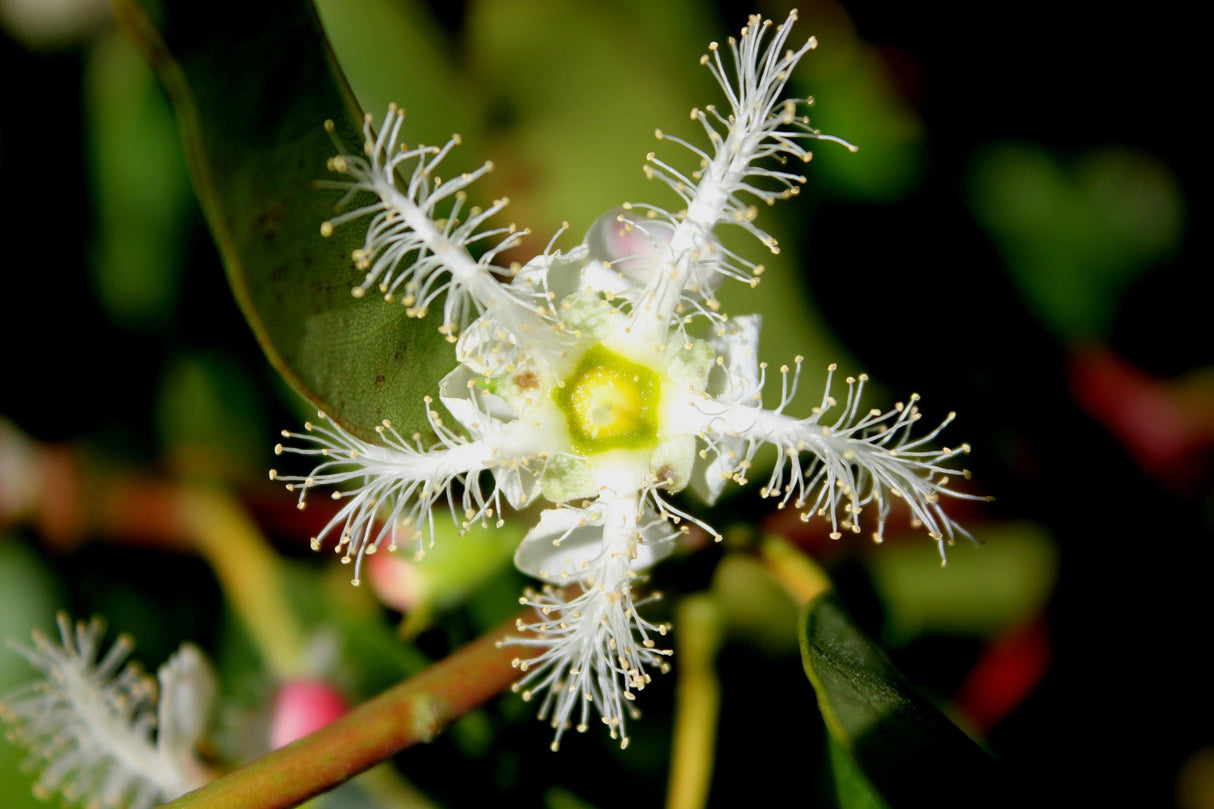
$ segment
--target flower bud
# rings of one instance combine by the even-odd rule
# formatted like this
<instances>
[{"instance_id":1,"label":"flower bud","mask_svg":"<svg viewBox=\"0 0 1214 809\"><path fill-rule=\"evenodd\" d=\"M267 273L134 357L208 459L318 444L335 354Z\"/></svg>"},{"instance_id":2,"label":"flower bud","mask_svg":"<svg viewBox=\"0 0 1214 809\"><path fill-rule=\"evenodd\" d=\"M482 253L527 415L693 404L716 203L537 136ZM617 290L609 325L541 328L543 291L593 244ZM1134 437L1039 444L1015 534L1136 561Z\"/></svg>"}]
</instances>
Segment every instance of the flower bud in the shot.
<instances>
[{"instance_id":1,"label":"flower bud","mask_svg":"<svg viewBox=\"0 0 1214 809\"><path fill-rule=\"evenodd\" d=\"M268 741L272 750L282 747L317 730L346 713L348 709L347 703L334 686L322 680L296 680L282 685L275 697Z\"/></svg>"}]
</instances>

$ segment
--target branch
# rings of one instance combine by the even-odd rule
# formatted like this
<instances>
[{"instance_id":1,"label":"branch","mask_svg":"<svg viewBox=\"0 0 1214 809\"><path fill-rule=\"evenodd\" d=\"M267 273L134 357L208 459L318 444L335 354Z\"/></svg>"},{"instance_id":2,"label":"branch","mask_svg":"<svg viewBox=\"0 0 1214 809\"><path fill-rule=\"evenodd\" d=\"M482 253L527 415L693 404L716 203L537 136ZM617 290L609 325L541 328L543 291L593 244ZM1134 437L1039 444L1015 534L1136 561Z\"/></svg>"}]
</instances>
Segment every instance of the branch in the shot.
<instances>
[{"instance_id":1,"label":"branch","mask_svg":"<svg viewBox=\"0 0 1214 809\"><path fill-rule=\"evenodd\" d=\"M518 649L497 646L500 639L516 632L513 619L407 681L383 693L316 732L259 759L165 805L163 809L217 809L238 806L244 809L287 809L332 788L415 743L430 741L449 723L507 688L521 673L510 664Z\"/></svg>"}]
</instances>

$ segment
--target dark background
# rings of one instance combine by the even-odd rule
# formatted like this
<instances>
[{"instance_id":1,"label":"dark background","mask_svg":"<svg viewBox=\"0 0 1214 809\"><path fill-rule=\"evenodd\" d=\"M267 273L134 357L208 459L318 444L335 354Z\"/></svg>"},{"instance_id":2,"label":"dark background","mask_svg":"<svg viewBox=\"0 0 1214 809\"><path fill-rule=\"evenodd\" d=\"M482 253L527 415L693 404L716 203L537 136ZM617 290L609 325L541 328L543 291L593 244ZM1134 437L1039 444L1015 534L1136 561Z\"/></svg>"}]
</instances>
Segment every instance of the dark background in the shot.
<instances>
[{"instance_id":1,"label":"dark background","mask_svg":"<svg viewBox=\"0 0 1214 809\"><path fill-rule=\"evenodd\" d=\"M1196 278L1209 270L1207 144L1196 114L1207 94L1197 67L1205 33L1179 4L1163 2L1122 8L1079 4L946 9L910 4L847 2L842 7L860 39L874 46L898 97L922 124L920 178L896 199L880 201L813 185L788 218L804 234L803 279L816 308L842 344L889 390L914 390L963 414L956 431L977 449L971 464L983 490L997 496L978 523L1029 519L1047 527L1058 548L1058 580L1045 617L1050 646L1049 669L1035 689L988 733L989 748L1037 788L1043 805L1167 805L1176 802L1178 772L1196 751L1214 746L1214 701L1209 663L1212 490L1209 419L1190 430L1185 448L1152 466L1107 422L1139 393L1131 379L1147 380L1193 412L1212 412L1208 385L1197 384L1212 366L1208 297ZM0 116L0 181L7 248L0 343L7 347L0 414L39 442L83 442L153 470L174 467L155 428L164 375L180 355L223 357L260 411L250 423L269 426L261 442L295 419L241 320L198 212L186 212L170 309L139 323L118 323L95 300L93 275L99 220L87 136L84 71L96 39L109 35L104 22L76 40L47 50L0 37L0 69L8 79ZM1152 157L1176 182L1186 224L1173 245L1137 267L1104 330L1059 330L1041 316L1005 265L1006 257L966 201L975 153L1005 141L1030 142L1064 166L1110 144ZM775 735L747 739L754 718L726 696L716 795L762 788L764 767L795 766L798 755ZM953 664L978 656L929 638L895 655L912 677L945 694L960 676ZM1095 348L1141 373L1104 384L1096 405L1075 395L1083 367ZM95 550L88 563L49 555L80 610L89 587L72 583L107 567ZM725 680L752 678L756 689L779 688L780 677L754 676L739 653L722 662ZM732 30L751 8L733 2L706 7L716 30ZM462 36L467 9L458 3L433 10L453 42ZM1175 410L1136 410L1143 431ZM860 574L852 597L862 618L869 591ZM524 734L546 753L543 727ZM21 541L37 548L39 531L25 528ZM573 770L593 773L593 761L571 760ZM849 594L848 566L843 564L839 588ZM812 26L813 5L801 15Z\"/></svg>"}]
</instances>

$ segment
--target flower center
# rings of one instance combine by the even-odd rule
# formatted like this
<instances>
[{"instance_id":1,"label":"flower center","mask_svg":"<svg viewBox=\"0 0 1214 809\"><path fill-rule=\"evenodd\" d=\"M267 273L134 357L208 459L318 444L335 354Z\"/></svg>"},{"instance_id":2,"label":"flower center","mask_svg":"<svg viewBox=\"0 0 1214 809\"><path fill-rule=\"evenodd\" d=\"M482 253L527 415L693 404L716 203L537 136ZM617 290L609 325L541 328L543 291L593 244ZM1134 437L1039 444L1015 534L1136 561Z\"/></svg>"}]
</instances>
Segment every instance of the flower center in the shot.
<instances>
[{"instance_id":1,"label":"flower center","mask_svg":"<svg viewBox=\"0 0 1214 809\"><path fill-rule=\"evenodd\" d=\"M564 384L553 392L553 397L565 417L574 448L583 453L593 453L616 449L647 449L657 445L661 379L657 371L629 360L597 344L586 352Z\"/></svg>"}]
</instances>

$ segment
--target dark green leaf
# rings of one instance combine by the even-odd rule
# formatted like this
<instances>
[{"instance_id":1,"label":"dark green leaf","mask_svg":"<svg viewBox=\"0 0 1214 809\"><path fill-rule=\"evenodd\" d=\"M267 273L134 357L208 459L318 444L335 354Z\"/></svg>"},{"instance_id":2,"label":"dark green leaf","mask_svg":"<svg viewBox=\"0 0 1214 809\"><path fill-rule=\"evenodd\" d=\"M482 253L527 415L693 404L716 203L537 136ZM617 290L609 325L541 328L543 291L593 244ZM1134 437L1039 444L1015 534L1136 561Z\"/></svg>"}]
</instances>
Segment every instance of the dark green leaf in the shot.
<instances>
[{"instance_id":1,"label":"dark green leaf","mask_svg":"<svg viewBox=\"0 0 1214 809\"><path fill-rule=\"evenodd\" d=\"M315 189L314 182L326 176L326 159L335 152L322 124L334 119L339 137L352 150L361 144L358 111L307 0L266 0L259 2L168 3L163 0L117 0L117 15L156 69L174 104L195 188L222 255L234 293L270 361L305 397L356 433L369 438L376 424L389 417L405 435L427 426L422 398L451 366L450 350L432 322L407 320L402 306L353 298L349 290L359 274L351 267L350 252L361 241L357 227L340 228L330 240L320 237L319 224L330 217L339 194Z\"/></svg>"},{"instance_id":2,"label":"dark green leaf","mask_svg":"<svg viewBox=\"0 0 1214 809\"><path fill-rule=\"evenodd\" d=\"M841 809L888 809L888 805L863 774L851 754L832 735L827 733L828 751L835 788L835 793Z\"/></svg>"},{"instance_id":3,"label":"dark green leaf","mask_svg":"<svg viewBox=\"0 0 1214 809\"><path fill-rule=\"evenodd\" d=\"M836 741L851 754L862 773L891 806L1002 806L1012 801L1001 766L951 722L930 701L916 693L880 649L857 628L833 595L825 595L810 602L803 613L801 641L804 667L814 687L826 726Z\"/></svg>"}]
</instances>

